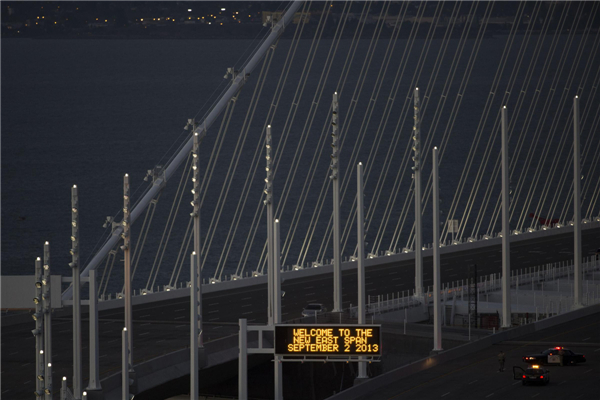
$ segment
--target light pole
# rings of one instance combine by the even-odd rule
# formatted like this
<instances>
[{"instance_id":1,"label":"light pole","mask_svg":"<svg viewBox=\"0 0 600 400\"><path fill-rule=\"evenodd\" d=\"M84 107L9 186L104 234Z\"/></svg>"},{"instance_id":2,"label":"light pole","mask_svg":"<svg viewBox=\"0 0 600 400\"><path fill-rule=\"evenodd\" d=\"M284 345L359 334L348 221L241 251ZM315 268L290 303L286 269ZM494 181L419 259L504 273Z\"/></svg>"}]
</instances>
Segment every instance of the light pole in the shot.
<instances>
[{"instance_id":1,"label":"light pole","mask_svg":"<svg viewBox=\"0 0 600 400\"><path fill-rule=\"evenodd\" d=\"M357 233L358 255L358 324L362 325L366 323L365 303L365 269L364 265L365 257L364 240L365 242L364 227L364 217L363 174L363 164L359 163L357 167ZM359 357L358 379L364 379L368 378L366 371L366 362L363 355Z\"/></svg>"},{"instance_id":2,"label":"light pole","mask_svg":"<svg viewBox=\"0 0 600 400\"><path fill-rule=\"evenodd\" d=\"M501 114L502 170L502 275L502 311L503 313L502 328L511 328L510 279L510 248L509 205L509 174L508 151L507 122L507 113L506 106L502 107Z\"/></svg>"},{"instance_id":3,"label":"light pole","mask_svg":"<svg viewBox=\"0 0 600 400\"><path fill-rule=\"evenodd\" d=\"M419 113L420 109L419 93L419 89L415 87L414 94L414 116L413 139L413 147L414 157L413 155L414 165L412 168L414 172L414 188L415 216L415 295L419 297L422 295L423 279L422 254L422 234L421 229L422 225L421 218L422 213L421 208L421 188L420 145L420 117Z\"/></svg>"},{"instance_id":4,"label":"light pole","mask_svg":"<svg viewBox=\"0 0 600 400\"><path fill-rule=\"evenodd\" d=\"M79 245L79 225L78 202L78 189L76 185L73 185L71 193L72 213L72 234L71 239L72 243L72 247L70 252L72 256L72 262L69 264L72 269L73 284L73 394L76 399L80 399L82 391L82 368L81 364L82 360L81 353L82 349L81 340L81 312L80 307L81 297L80 290L81 288L79 266L80 268Z\"/></svg>"},{"instance_id":5,"label":"light pole","mask_svg":"<svg viewBox=\"0 0 600 400\"><path fill-rule=\"evenodd\" d=\"M439 217L439 187L438 164L438 148L434 146L433 153L433 237L433 259L434 301L434 352L442 351L441 314L441 310L439 298L440 292L440 285L441 281L440 276L440 258L439 235L439 228L440 224Z\"/></svg>"},{"instance_id":6,"label":"light pole","mask_svg":"<svg viewBox=\"0 0 600 400\"><path fill-rule=\"evenodd\" d=\"M333 249L334 263L333 267L334 275L334 307L333 312L342 312L342 285L340 237L340 202L339 197L340 193L339 164L338 109L338 94L334 91L332 106L332 144L331 165L330 163L331 173L330 178L333 184L333 232L334 236L333 241Z\"/></svg>"}]
</instances>

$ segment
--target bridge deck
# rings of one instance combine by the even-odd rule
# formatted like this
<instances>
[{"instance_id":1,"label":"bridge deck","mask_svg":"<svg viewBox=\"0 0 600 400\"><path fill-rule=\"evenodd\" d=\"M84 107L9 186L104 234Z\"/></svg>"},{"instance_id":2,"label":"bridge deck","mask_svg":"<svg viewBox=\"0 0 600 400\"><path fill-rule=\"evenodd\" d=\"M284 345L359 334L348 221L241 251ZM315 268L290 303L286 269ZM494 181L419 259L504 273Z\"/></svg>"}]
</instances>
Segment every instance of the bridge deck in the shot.
<instances>
[{"instance_id":1,"label":"bridge deck","mask_svg":"<svg viewBox=\"0 0 600 400\"><path fill-rule=\"evenodd\" d=\"M189 346L189 299L181 298L133 307L135 364ZM34 322L28 317L6 316L2 318L2 364L2 398L25 398L31 395L35 376L34 339L30 332ZM266 285L256 285L237 291L222 291L204 295L203 308L205 320L205 342L237 332L237 319L244 316L252 323L266 323ZM572 234L567 233L541 239L524 240L511 247L511 265L514 270L553 261L572 260ZM328 274L324 276L286 280L282 286L286 293L282 303L284 321L299 317L302 309L308 302L317 301L323 302L329 306L333 278ZM100 312L100 362L101 378L116 373L120 367L121 349L121 329L123 325L123 310L117 309ZM494 245L475 251L455 253L442 258L442 282L466 279L466 266L471 263L478 263L480 275L500 271L500 246ZM381 265L367 270L366 279L367 294L383 294L412 289L414 285L414 270L412 261L393 265ZM53 350L54 387L57 394L61 377L66 376L71 383L72 346L71 342L72 324L66 309L56 312L53 322ZM345 271L343 275L344 308L356 303L356 277L354 271ZM583 232L583 255L592 255L600 242L600 229L594 228ZM83 376L87 377L87 325L84 321L83 338ZM425 285L431 285L431 259L425 258Z\"/></svg>"}]
</instances>

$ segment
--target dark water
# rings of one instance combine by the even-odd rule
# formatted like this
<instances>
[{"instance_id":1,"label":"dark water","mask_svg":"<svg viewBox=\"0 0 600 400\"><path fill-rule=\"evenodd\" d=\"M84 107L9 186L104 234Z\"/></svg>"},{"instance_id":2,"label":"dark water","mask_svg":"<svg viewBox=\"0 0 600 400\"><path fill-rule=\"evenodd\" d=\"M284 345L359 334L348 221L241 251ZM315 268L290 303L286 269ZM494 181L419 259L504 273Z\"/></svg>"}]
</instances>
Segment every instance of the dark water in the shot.
<instances>
[{"instance_id":1,"label":"dark water","mask_svg":"<svg viewBox=\"0 0 600 400\"><path fill-rule=\"evenodd\" d=\"M122 179L125 172L131 175L134 202L146 184L142 180L147 170L166 161L185 138L183 128L188 118L205 113L203 105L224 87L225 68L241 65L240 54L257 43L247 40L112 40L12 40L2 40L2 274L32 274L35 257L42 256L44 240L51 242L54 273L70 275L70 187L77 183L80 192L81 256L85 261L108 234L102 226L107 215L116 215L122 205ZM399 39L370 121L363 121L389 40L378 41L373 64L364 73L364 87L354 116L345 131L342 164L352 176L343 202L342 227L348 224L349 236L343 256L352 255L356 244L354 219L350 212L355 189L355 166L345 167L354 148L366 166L365 206L377 201L373 195L388 147L396 134L402 135L388 175L367 235L367 251L371 251L396 175L404 178L379 252L389 248L411 182L411 171L399 163L411 138L412 111L403 114L401 108L416 82L426 94L422 129L428 145L441 143L443 131L452 128L440 168L442 208L448 212L468 152L486 107L507 37L485 38L479 51L466 90L457 95L475 40L467 40L453 80L450 67L453 57L461 51L458 38L450 40L443 58L435 64L443 41L433 40L418 80L412 81L425 40L417 40L411 51L390 119L376 148L374 143L387 98L394 93L393 79L408 41ZM466 187L476 184L474 172L484 170L481 194L473 207L478 212L500 148L499 137L495 137L492 163L483 165L485 147L497 130L501 96L511 85L527 93L522 105L514 94L509 104L514 123L511 150L524 138L524 146L516 162L515 173L533 176L535 170L522 171L527 150L541 153L543 144L532 144L536 128L550 149L549 157L567 166L572 137L569 117L576 88L581 85L583 121L589 129L582 134L582 149L593 149L581 169L587 180L600 181L600 172L591 168L592 155L598 152L598 126L591 123L599 110L600 98L592 83L600 64L597 54L591 61L591 75L584 67L591 56L590 39L583 43L584 52L571 77L569 63L554 81L562 52L574 58L578 47L559 37L561 51L551 57L548 77L537 83L544 70L543 57L528 75L529 61L526 56L519 65L518 49L524 37L516 37L504 73L499 76L498 93L488 105L490 112ZM283 202L283 187L295 153L301 146L302 131L308 134L296 182L286 191L289 195L285 208L276 214L282 221L282 235L289 233L295 209L299 209L298 227L290 248L284 247L286 265L331 257L331 244L325 252L318 252L331 210L331 188L309 248L302 247L322 184L328 173L330 138L320 145L322 128L329 113L331 93L341 88L338 77L350 48L350 40L341 41L329 80L319 81L332 40L322 40L302 96L302 103L293 119L288 114L312 42L303 39L300 44L278 110L273 119L277 173L275 179L276 201ZM227 135L217 136L221 118L211 127L202 147L203 171L219 138L224 140L202 210L203 233L216 213L221 189L227 186L226 174L231 160L240 160L204 267L211 277L219 261L248 170L255 164L253 157L291 41L280 41L241 155L233 156L258 76L258 67L241 94ZM245 264L240 258L264 184L264 157L261 152L259 165L230 254L224 265L225 274L233 273L241 262L246 273L260 267L262 250L266 234L265 215ZM169 182L155 228L147 241L134 287L146 287L166 216L179 179L178 175ZM168 284L178 254L190 209L189 186L181 206L178 227L173 231L156 284ZM339 103L342 121L351 119L343 113L350 108L370 41L361 41ZM528 127L525 110L517 115L516 106L528 110L538 84L541 90L540 100ZM410 210L396 247L403 248L409 239L414 205L408 204ZM324 90L311 125L306 125L313 96L321 86ZM303 186L314 154L319 173L310 186ZM569 185L560 188L558 174L550 195L559 192L561 207L569 193ZM424 243L431 242L430 203L425 210ZM491 206L483 212L486 216L478 234L484 234L494 211ZM429 152L424 165L423 187L430 173ZM117 273L108 291L115 292L122 282ZM499 179L491 194L493 207L500 193ZM290 131L284 148L280 134L287 125ZM364 143L359 151L358 133L365 130ZM527 48L531 53L539 38L534 36ZM552 96L552 88L557 94L545 108L542 102ZM543 187L539 187L532 203L538 203ZM461 200L460 211L466 208L467 192ZM541 42L542 49L550 49L550 39ZM188 278L185 264L179 282ZM553 126L557 126L556 136L549 136ZM458 98L461 109L452 109ZM591 200L584 199L584 213ZM566 104L558 99L565 92ZM571 180L570 169L563 174ZM559 141L565 131L566 142Z\"/></svg>"}]
</instances>

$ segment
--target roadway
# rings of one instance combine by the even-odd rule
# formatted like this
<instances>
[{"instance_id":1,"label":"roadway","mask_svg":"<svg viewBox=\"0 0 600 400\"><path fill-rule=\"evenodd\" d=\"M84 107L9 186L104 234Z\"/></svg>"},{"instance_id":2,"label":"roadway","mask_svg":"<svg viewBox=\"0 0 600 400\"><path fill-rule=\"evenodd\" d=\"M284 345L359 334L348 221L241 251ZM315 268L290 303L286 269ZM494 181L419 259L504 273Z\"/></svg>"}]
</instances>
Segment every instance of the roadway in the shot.
<instances>
[{"instance_id":1,"label":"roadway","mask_svg":"<svg viewBox=\"0 0 600 400\"><path fill-rule=\"evenodd\" d=\"M535 334L524 336L515 341L500 343L473 354L433 367L427 370L396 381L392 384L372 392L360 399L394 400L451 399L509 399L513 400L528 399L588 399L597 398L600 387L598 380L600 373L600 313L588 317L579 319L540 331ZM549 366L550 374L550 383L546 386L523 386L520 380L513 380L512 366L525 367L521 356L540 352L552 346L561 344L578 353L584 353L588 362L569 367ZM497 355L501 349L506 353L505 372L498 372Z\"/></svg>"},{"instance_id":2,"label":"roadway","mask_svg":"<svg viewBox=\"0 0 600 400\"><path fill-rule=\"evenodd\" d=\"M186 347L189 343L189 299L181 298L136 306L133 310L134 359L136 363ZM266 323L267 295L266 284L241 289L215 292L203 296L203 309L205 342L236 333L238 318L247 318L250 323ZM2 380L4 384L0 393L5 399L19 399L29 397L33 392L35 375L35 342L30 330L34 328L33 320L26 322L2 327ZM542 239L526 240L511 245L511 266L513 270L552 262L572 260L573 235L568 233ZM322 302L331 310L332 274L287 280L281 285L286 294L282 300L282 316L285 321L300 317L301 309L310 302ZM441 257L443 283L467 278L467 271L470 264L477 264L479 276L501 272L501 245L495 245L472 251L461 251ZM366 273L366 291L368 295L393 293L414 288L414 265L412 261L369 267ZM114 373L120 369L121 333L124 318L122 309L104 311L100 313L100 365L101 377ZM71 332L72 326L68 310L56 312L53 321L53 353L54 386L57 392L60 378L65 374L72 385L72 357ZM356 303L356 271L343 271L343 307ZM600 228L583 231L582 238L583 256L593 255L600 243ZM83 323L83 376L87 378L87 322ZM424 285L432 285L432 262L430 257L424 259Z\"/></svg>"}]
</instances>

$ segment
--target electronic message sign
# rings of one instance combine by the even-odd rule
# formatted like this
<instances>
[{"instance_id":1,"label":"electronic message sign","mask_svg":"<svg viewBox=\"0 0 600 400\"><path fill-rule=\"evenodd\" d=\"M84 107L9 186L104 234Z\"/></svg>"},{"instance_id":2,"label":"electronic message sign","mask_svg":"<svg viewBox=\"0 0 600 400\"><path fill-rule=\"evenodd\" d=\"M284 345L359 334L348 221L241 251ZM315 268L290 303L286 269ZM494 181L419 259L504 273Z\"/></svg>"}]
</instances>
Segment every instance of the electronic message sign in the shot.
<instances>
[{"instance_id":1,"label":"electronic message sign","mask_svg":"<svg viewBox=\"0 0 600 400\"><path fill-rule=\"evenodd\" d=\"M304 356L309 355L321 356L366 355L377 356L381 355L381 348L380 325L304 325L287 325L275 325L275 354L280 355L300 355Z\"/></svg>"}]
</instances>

